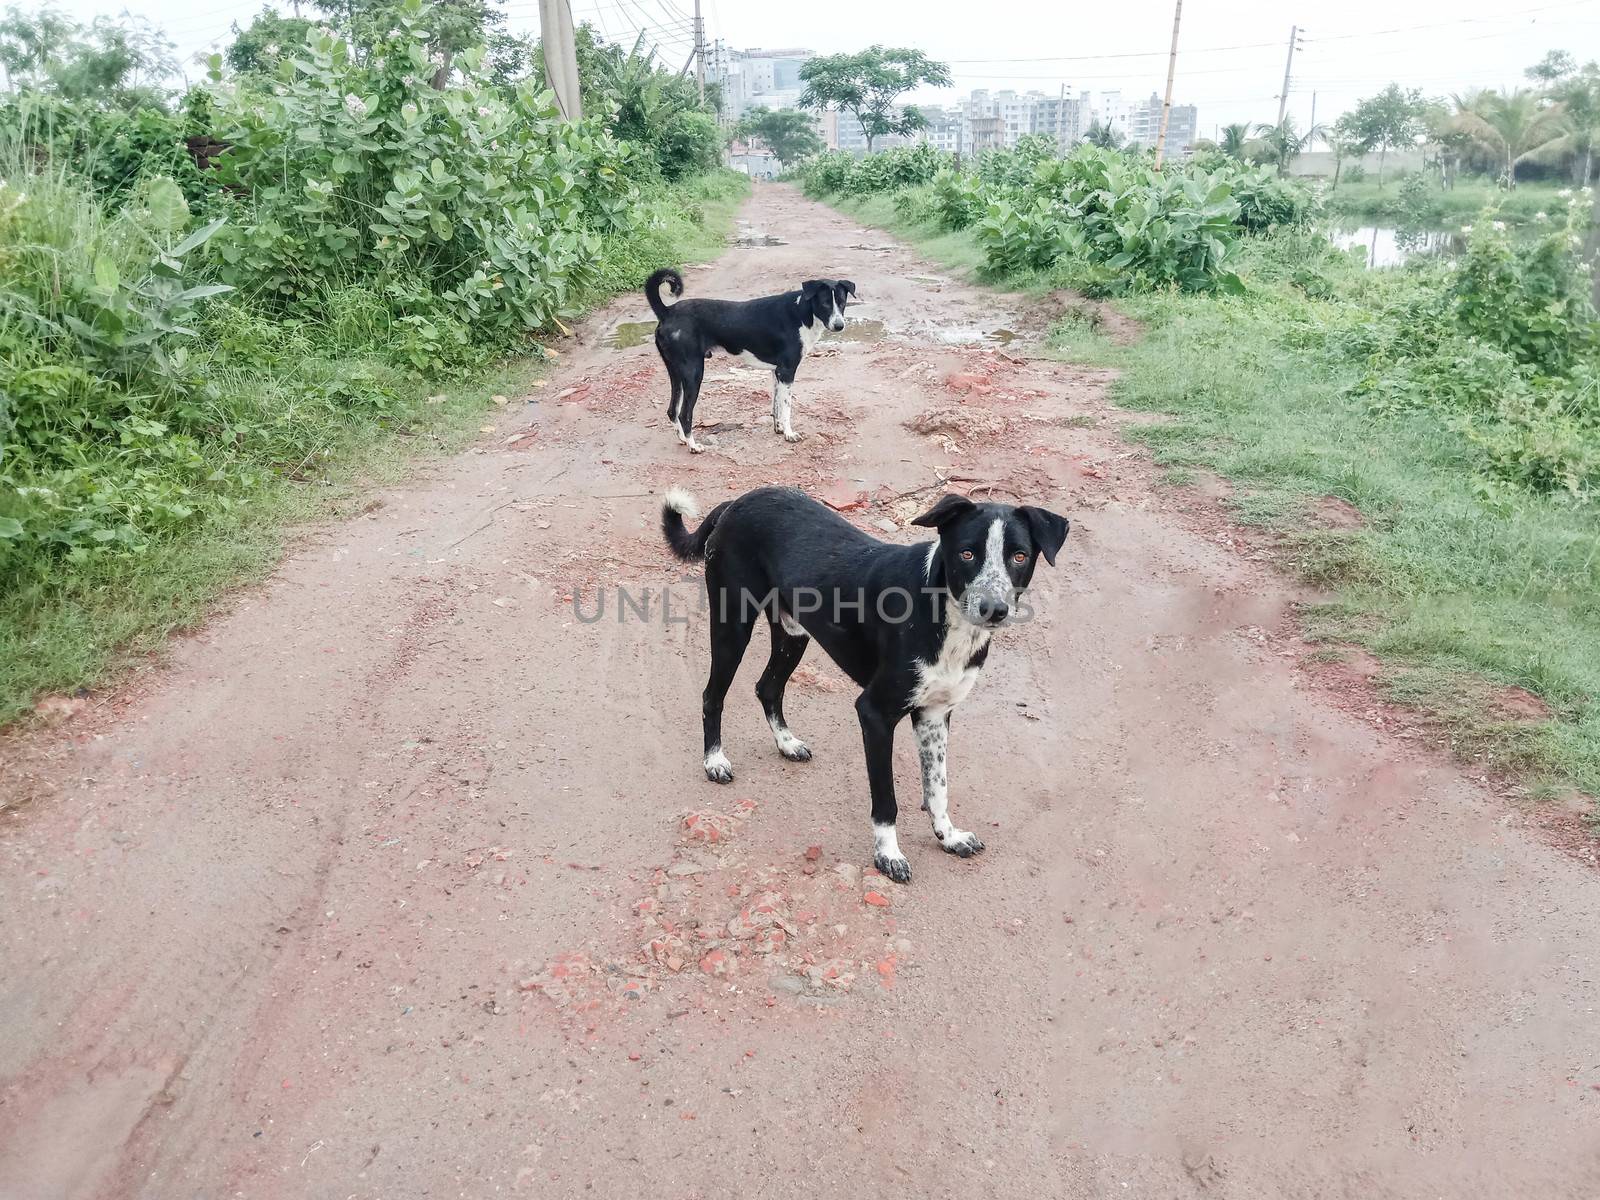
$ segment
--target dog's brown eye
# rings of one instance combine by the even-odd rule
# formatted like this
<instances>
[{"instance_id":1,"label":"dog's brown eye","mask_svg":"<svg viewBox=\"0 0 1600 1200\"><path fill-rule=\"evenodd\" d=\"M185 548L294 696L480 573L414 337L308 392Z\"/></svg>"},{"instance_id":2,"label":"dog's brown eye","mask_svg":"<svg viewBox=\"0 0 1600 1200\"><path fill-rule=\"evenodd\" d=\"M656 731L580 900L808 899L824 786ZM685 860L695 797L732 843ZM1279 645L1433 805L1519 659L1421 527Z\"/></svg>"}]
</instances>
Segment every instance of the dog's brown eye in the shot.
<instances>
[{"instance_id":1,"label":"dog's brown eye","mask_svg":"<svg viewBox=\"0 0 1600 1200\"><path fill-rule=\"evenodd\" d=\"M971 562L974 558L974 552L969 549L965 549L960 552L960 560Z\"/></svg>"},{"instance_id":2,"label":"dog's brown eye","mask_svg":"<svg viewBox=\"0 0 1600 1200\"><path fill-rule=\"evenodd\" d=\"M1014 562L1021 564L1027 562L1027 554L1023 551L1018 551L1013 556Z\"/></svg>"}]
</instances>

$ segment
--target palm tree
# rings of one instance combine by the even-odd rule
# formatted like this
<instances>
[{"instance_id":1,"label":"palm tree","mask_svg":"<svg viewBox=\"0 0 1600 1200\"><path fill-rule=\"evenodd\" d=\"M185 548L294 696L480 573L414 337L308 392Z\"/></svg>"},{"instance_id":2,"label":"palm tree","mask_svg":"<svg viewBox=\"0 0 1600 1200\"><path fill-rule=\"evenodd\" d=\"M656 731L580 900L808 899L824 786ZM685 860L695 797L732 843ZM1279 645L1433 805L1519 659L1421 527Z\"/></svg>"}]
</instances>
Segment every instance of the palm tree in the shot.
<instances>
[{"instance_id":1,"label":"palm tree","mask_svg":"<svg viewBox=\"0 0 1600 1200\"><path fill-rule=\"evenodd\" d=\"M1564 113L1561 105L1552 103L1528 88L1505 92L1487 91L1455 98L1458 108L1456 119L1458 126L1503 163L1506 186L1514 189L1516 166L1549 149L1563 136Z\"/></svg>"},{"instance_id":2,"label":"palm tree","mask_svg":"<svg viewBox=\"0 0 1600 1200\"><path fill-rule=\"evenodd\" d=\"M1096 121L1092 121L1084 135L1084 141L1105 149L1118 149L1122 145L1123 136L1114 126Z\"/></svg>"},{"instance_id":3,"label":"palm tree","mask_svg":"<svg viewBox=\"0 0 1600 1200\"><path fill-rule=\"evenodd\" d=\"M1323 126L1314 126L1303 135L1297 133L1292 118L1287 116L1277 124L1258 124L1256 128L1257 140L1254 144L1262 160L1276 165L1278 176L1286 174L1289 164L1309 147L1317 137L1323 136Z\"/></svg>"},{"instance_id":4,"label":"palm tree","mask_svg":"<svg viewBox=\"0 0 1600 1200\"><path fill-rule=\"evenodd\" d=\"M1225 154L1241 162L1247 161L1249 157L1250 133L1248 123L1236 123L1222 127L1219 148Z\"/></svg>"}]
</instances>

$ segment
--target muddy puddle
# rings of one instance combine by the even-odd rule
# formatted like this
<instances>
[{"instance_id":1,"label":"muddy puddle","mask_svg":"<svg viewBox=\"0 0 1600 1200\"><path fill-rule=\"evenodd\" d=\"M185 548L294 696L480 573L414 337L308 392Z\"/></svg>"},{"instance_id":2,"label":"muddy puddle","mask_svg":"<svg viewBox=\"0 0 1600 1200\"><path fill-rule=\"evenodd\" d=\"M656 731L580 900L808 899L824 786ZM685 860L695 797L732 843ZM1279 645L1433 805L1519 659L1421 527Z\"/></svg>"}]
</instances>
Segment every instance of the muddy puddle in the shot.
<instances>
[{"instance_id":1,"label":"muddy puddle","mask_svg":"<svg viewBox=\"0 0 1600 1200\"><path fill-rule=\"evenodd\" d=\"M605 338L603 343L607 348L622 349L632 348L646 343L652 336L657 326L654 320L644 322L620 322Z\"/></svg>"},{"instance_id":2,"label":"muddy puddle","mask_svg":"<svg viewBox=\"0 0 1600 1200\"><path fill-rule=\"evenodd\" d=\"M736 234L729 238L728 245L737 248L755 248L781 246L789 244L786 240L747 226L741 226Z\"/></svg>"},{"instance_id":3,"label":"muddy puddle","mask_svg":"<svg viewBox=\"0 0 1600 1200\"><path fill-rule=\"evenodd\" d=\"M1009 328L986 329L974 326L925 326L914 331L941 345L952 346L985 345L1008 345L1019 336Z\"/></svg>"},{"instance_id":4,"label":"muddy puddle","mask_svg":"<svg viewBox=\"0 0 1600 1200\"><path fill-rule=\"evenodd\" d=\"M844 331L829 335L832 340L868 344L880 342L888 335L883 321L868 319L860 320L848 320Z\"/></svg>"}]
</instances>

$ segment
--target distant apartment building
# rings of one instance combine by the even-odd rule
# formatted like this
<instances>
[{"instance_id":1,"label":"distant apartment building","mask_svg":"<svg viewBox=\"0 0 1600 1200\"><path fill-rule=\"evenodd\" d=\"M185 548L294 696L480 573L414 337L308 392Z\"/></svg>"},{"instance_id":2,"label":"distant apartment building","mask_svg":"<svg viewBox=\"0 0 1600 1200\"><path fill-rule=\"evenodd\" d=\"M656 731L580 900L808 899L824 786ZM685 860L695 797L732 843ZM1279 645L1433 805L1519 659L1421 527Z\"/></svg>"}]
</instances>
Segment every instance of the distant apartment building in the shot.
<instances>
[{"instance_id":1,"label":"distant apartment building","mask_svg":"<svg viewBox=\"0 0 1600 1200\"><path fill-rule=\"evenodd\" d=\"M730 50L720 47L708 55L708 77L721 85L724 102L723 118L733 124L750 108L795 109L804 87L798 74L805 61L814 56L814 52L806 49L762 49Z\"/></svg>"},{"instance_id":2,"label":"distant apartment building","mask_svg":"<svg viewBox=\"0 0 1600 1200\"><path fill-rule=\"evenodd\" d=\"M1163 103L1160 95L1152 93L1148 101L1130 109L1127 118L1127 126L1123 131L1132 145L1153 146L1159 138ZM1197 134L1197 108L1192 105L1173 105L1168 114L1166 143L1167 153L1174 156L1185 156L1192 150Z\"/></svg>"},{"instance_id":3,"label":"distant apartment building","mask_svg":"<svg viewBox=\"0 0 1600 1200\"><path fill-rule=\"evenodd\" d=\"M1116 130L1131 144L1153 146L1160 128L1161 98L1153 93L1148 101L1131 102L1119 91L1075 93L1064 85L1053 95L1044 92L978 89L949 105L917 105L928 124L914 136L880 135L872 141L876 151L923 142L947 152L966 155L1015 146L1019 138L1033 133L1053 136L1063 151L1080 142L1095 123ZM735 123L750 108L795 109L803 89L799 71L815 52L802 48L730 50L718 42L708 53L708 77L722 85L725 123ZM828 147L864 155L868 141L859 122L847 113L826 112L815 115L817 129ZM1198 115L1194 105L1173 105L1169 115L1167 146L1170 156L1189 154L1197 137Z\"/></svg>"}]
</instances>

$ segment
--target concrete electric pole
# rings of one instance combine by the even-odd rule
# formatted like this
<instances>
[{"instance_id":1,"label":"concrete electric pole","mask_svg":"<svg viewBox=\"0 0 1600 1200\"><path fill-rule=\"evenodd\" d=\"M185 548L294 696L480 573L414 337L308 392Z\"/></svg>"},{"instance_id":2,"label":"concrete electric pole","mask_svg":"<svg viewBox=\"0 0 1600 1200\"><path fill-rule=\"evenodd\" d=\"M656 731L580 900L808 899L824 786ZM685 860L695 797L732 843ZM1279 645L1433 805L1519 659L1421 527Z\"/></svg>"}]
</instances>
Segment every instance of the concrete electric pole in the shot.
<instances>
[{"instance_id":1,"label":"concrete electric pole","mask_svg":"<svg viewBox=\"0 0 1600 1200\"><path fill-rule=\"evenodd\" d=\"M1290 85L1293 58L1297 46L1300 33L1298 26L1292 26L1290 35L1282 89L1278 114L1278 124L1282 125L1285 115Z\"/></svg>"},{"instance_id":2,"label":"concrete electric pole","mask_svg":"<svg viewBox=\"0 0 1600 1200\"><path fill-rule=\"evenodd\" d=\"M577 122L583 118L575 46L575 35L569 0L539 0L541 44L545 61L546 77L562 116L567 122Z\"/></svg>"},{"instance_id":3,"label":"concrete electric pole","mask_svg":"<svg viewBox=\"0 0 1600 1200\"><path fill-rule=\"evenodd\" d=\"M1181 18L1182 0L1176 0L1166 88L1156 146L1154 163L1155 169L1160 170L1164 158L1166 137L1168 130L1175 74L1175 68Z\"/></svg>"},{"instance_id":4,"label":"concrete electric pole","mask_svg":"<svg viewBox=\"0 0 1600 1200\"><path fill-rule=\"evenodd\" d=\"M701 14L701 0L695 0L694 15L695 52L699 98L703 104L705 93L705 58L704 23Z\"/></svg>"}]
</instances>

